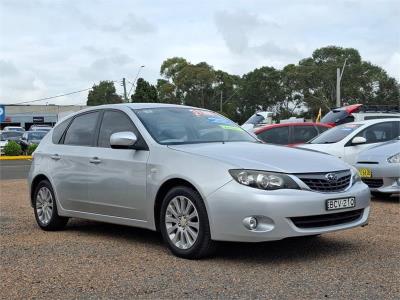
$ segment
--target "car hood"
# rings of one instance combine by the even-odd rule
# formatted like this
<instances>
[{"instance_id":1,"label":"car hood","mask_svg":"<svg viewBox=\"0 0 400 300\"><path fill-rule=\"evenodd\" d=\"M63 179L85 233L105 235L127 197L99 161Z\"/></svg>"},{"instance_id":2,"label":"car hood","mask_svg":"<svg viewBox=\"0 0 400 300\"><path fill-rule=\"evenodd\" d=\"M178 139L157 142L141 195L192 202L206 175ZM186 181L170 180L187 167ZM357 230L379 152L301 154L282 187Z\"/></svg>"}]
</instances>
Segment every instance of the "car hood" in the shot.
<instances>
[{"instance_id":1,"label":"car hood","mask_svg":"<svg viewBox=\"0 0 400 300\"><path fill-rule=\"evenodd\" d=\"M330 155L314 151L267 144L243 142L229 142L227 143L209 143L181 145L173 145L168 147L172 149L206 157L218 160L232 165L233 168L238 168L262 170L289 173L302 173L325 172L344 170L351 167L339 159Z\"/></svg>"},{"instance_id":2,"label":"car hood","mask_svg":"<svg viewBox=\"0 0 400 300\"><path fill-rule=\"evenodd\" d=\"M400 152L400 141L398 140L394 140L396 141L391 141L387 143L376 146L366 150L360 153L358 157L357 162L386 162L386 159Z\"/></svg>"},{"instance_id":3,"label":"car hood","mask_svg":"<svg viewBox=\"0 0 400 300\"><path fill-rule=\"evenodd\" d=\"M331 149L333 144L301 144L295 147L297 147L303 149L308 149L317 151L327 153L329 153L329 149Z\"/></svg>"}]
</instances>

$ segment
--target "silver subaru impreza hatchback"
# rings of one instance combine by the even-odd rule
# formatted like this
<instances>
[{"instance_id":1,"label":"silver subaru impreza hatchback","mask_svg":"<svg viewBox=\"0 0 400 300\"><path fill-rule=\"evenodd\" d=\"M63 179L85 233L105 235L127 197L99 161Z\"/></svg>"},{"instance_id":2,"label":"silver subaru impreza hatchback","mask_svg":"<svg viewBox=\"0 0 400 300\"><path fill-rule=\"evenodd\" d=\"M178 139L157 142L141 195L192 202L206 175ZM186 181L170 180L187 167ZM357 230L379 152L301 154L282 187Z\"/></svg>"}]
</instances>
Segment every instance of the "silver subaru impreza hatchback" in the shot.
<instances>
[{"instance_id":1,"label":"silver subaru impreza hatchback","mask_svg":"<svg viewBox=\"0 0 400 300\"><path fill-rule=\"evenodd\" d=\"M31 203L37 223L43 230L55 230L63 228L70 217L80 218L139 227L160 231L165 242L175 255L186 258L199 258L210 254L217 241L260 242L300 236L310 236L357 227L367 223L370 209L370 195L368 187L361 181L356 169L332 156L313 151L263 144L230 120L212 111L186 106L162 104L119 104L94 107L79 112L61 121L41 142L34 154L29 177Z\"/></svg>"}]
</instances>

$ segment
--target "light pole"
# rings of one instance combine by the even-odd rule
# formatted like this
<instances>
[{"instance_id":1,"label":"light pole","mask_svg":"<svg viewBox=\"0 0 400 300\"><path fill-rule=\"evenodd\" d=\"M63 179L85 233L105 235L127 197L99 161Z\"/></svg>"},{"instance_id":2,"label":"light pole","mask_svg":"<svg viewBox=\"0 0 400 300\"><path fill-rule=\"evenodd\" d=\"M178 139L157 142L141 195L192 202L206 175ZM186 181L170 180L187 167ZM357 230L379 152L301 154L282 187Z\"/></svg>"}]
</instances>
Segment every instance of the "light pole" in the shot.
<instances>
[{"instance_id":1,"label":"light pole","mask_svg":"<svg viewBox=\"0 0 400 300\"><path fill-rule=\"evenodd\" d=\"M144 69L145 65L141 65L139 68L135 78L133 82L132 83L131 87L129 91L128 96L129 97L133 88L136 84L136 81L143 67Z\"/></svg>"},{"instance_id":2,"label":"light pole","mask_svg":"<svg viewBox=\"0 0 400 300\"><path fill-rule=\"evenodd\" d=\"M336 92L336 107L340 107L341 105L341 90L340 92L341 86L341 81L346 64L347 60L347 57L344 62L342 70L340 72L340 68L337 68L337 75Z\"/></svg>"}]
</instances>

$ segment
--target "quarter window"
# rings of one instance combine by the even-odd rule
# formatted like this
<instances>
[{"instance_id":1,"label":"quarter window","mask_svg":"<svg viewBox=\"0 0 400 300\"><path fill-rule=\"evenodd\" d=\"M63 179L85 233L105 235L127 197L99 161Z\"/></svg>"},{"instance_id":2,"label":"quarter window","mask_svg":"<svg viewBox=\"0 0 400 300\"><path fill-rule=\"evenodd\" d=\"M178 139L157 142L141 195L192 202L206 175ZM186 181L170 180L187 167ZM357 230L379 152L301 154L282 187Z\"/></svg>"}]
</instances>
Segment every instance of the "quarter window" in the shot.
<instances>
[{"instance_id":1,"label":"quarter window","mask_svg":"<svg viewBox=\"0 0 400 300\"><path fill-rule=\"evenodd\" d=\"M289 127L287 126L285 127L278 127L269 129L262 132L257 135L260 139L267 143L269 143L285 145L289 144Z\"/></svg>"},{"instance_id":2,"label":"quarter window","mask_svg":"<svg viewBox=\"0 0 400 300\"><path fill-rule=\"evenodd\" d=\"M91 112L75 117L73 120L65 135L64 144L71 145L88 146L92 146L95 134L96 125L98 120L99 112Z\"/></svg>"},{"instance_id":3,"label":"quarter window","mask_svg":"<svg viewBox=\"0 0 400 300\"><path fill-rule=\"evenodd\" d=\"M129 131L134 133L138 136L137 131L132 122L126 114L121 112L115 111L106 111L103 116L103 118L100 129L98 143L98 147L103 147L110 148L110 137L113 133L120 132Z\"/></svg>"},{"instance_id":4,"label":"quarter window","mask_svg":"<svg viewBox=\"0 0 400 300\"><path fill-rule=\"evenodd\" d=\"M70 118L69 118L58 125L54 128L52 136L52 142L55 144L59 144L62 136L63 135L71 120Z\"/></svg>"}]
</instances>

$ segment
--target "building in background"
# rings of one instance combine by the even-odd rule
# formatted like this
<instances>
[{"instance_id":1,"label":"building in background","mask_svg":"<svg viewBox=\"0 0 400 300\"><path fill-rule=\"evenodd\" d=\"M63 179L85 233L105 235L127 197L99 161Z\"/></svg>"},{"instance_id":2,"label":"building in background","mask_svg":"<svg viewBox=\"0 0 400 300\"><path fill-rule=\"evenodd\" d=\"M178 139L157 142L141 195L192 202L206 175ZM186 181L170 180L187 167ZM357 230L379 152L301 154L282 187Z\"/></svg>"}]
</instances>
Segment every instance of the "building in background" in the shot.
<instances>
[{"instance_id":1,"label":"building in background","mask_svg":"<svg viewBox=\"0 0 400 300\"><path fill-rule=\"evenodd\" d=\"M2 129L6 126L21 126L28 130L32 124L40 124L54 126L59 120L68 115L86 108L86 106L72 105L7 105L5 104L0 106L2 110L2 115L0 119L0 129Z\"/></svg>"}]
</instances>

